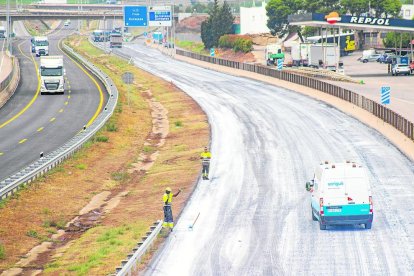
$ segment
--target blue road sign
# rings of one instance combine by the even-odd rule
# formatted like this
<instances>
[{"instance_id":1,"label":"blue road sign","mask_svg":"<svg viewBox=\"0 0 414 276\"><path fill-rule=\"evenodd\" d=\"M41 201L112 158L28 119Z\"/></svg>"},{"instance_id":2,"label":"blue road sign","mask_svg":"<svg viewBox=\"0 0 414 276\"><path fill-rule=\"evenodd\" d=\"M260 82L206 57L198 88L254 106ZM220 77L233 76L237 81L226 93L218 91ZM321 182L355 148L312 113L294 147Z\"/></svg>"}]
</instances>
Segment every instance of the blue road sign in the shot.
<instances>
[{"instance_id":1,"label":"blue road sign","mask_svg":"<svg viewBox=\"0 0 414 276\"><path fill-rule=\"evenodd\" d=\"M125 6L124 9L124 26L129 27L144 27L148 26L148 22L147 7L145 6Z\"/></svg>"},{"instance_id":2,"label":"blue road sign","mask_svg":"<svg viewBox=\"0 0 414 276\"><path fill-rule=\"evenodd\" d=\"M408 65L409 61L408 62L408 57L406 56L402 57L400 57L400 63L403 64Z\"/></svg>"},{"instance_id":3,"label":"blue road sign","mask_svg":"<svg viewBox=\"0 0 414 276\"><path fill-rule=\"evenodd\" d=\"M283 60L281 59L277 59L277 70L281 71L283 68Z\"/></svg>"},{"instance_id":4,"label":"blue road sign","mask_svg":"<svg viewBox=\"0 0 414 276\"><path fill-rule=\"evenodd\" d=\"M390 96L391 88L388 86L382 86L381 89L381 103L385 105L386 104L390 104Z\"/></svg>"},{"instance_id":5,"label":"blue road sign","mask_svg":"<svg viewBox=\"0 0 414 276\"><path fill-rule=\"evenodd\" d=\"M215 55L215 50L216 49L212 48L210 50L210 56L214 57Z\"/></svg>"}]
</instances>

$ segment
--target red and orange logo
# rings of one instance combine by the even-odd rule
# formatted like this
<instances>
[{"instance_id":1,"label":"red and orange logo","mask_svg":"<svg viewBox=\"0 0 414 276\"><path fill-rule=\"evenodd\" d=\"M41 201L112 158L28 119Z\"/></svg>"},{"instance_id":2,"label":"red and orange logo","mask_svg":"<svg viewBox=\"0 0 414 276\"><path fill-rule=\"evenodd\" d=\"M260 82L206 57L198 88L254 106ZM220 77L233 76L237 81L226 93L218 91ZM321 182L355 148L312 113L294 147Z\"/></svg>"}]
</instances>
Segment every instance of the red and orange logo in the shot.
<instances>
[{"instance_id":1,"label":"red and orange logo","mask_svg":"<svg viewBox=\"0 0 414 276\"><path fill-rule=\"evenodd\" d=\"M341 21L341 18L337 12L333 12L329 13L329 14L325 16L325 18L329 24L334 24L339 21Z\"/></svg>"}]
</instances>

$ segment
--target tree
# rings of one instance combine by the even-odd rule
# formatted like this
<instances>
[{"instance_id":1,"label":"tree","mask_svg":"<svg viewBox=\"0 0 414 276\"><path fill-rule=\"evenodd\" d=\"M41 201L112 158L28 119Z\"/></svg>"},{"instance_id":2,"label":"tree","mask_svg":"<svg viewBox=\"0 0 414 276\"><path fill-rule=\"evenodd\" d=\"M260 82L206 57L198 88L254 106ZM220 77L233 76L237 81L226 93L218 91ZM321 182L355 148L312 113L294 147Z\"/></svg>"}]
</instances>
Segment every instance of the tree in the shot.
<instances>
[{"instance_id":1,"label":"tree","mask_svg":"<svg viewBox=\"0 0 414 276\"><path fill-rule=\"evenodd\" d=\"M401 7L402 5L400 0L377 0L375 1L371 1L371 8L376 11L375 12L375 16L378 17L386 17L390 16L397 17L401 11Z\"/></svg>"},{"instance_id":2,"label":"tree","mask_svg":"<svg viewBox=\"0 0 414 276\"><path fill-rule=\"evenodd\" d=\"M204 44L205 48L210 48L218 45L219 38L225 34L230 34L232 30L232 26L234 21L234 16L232 15L230 6L225 1L222 6L223 7L219 7L218 0L215 0L212 7L209 11L209 15L208 19L204 21L201 25L201 37Z\"/></svg>"},{"instance_id":3,"label":"tree","mask_svg":"<svg viewBox=\"0 0 414 276\"><path fill-rule=\"evenodd\" d=\"M341 12L344 13L350 13L357 16L367 12L369 10L370 0L341 0L340 4L341 4L342 7Z\"/></svg>"},{"instance_id":4,"label":"tree","mask_svg":"<svg viewBox=\"0 0 414 276\"><path fill-rule=\"evenodd\" d=\"M404 48L409 48L410 46L410 34L406 33L401 34L401 33L392 32L388 32L383 40L384 46L388 48L396 48L400 47L400 43L402 40L401 46Z\"/></svg>"},{"instance_id":5,"label":"tree","mask_svg":"<svg viewBox=\"0 0 414 276\"><path fill-rule=\"evenodd\" d=\"M328 13L333 11L337 11L340 10L340 0L304 0L304 9L308 12Z\"/></svg>"},{"instance_id":6,"label":"tree","mask_svg":"<svg viewBox=\"0 0 414 276\"><path fill-rule=\"evenodd\" d=\"M268 16L267 26L270 30L273 35L277 35L281 37L282 36L287 33L299 29L296 27L290 26L288 22L288 16L292 14L298 13L298 11L302 9L303 5L303 0L270 0L266 7L267 16Z\"/></svg>"}]
</instances>

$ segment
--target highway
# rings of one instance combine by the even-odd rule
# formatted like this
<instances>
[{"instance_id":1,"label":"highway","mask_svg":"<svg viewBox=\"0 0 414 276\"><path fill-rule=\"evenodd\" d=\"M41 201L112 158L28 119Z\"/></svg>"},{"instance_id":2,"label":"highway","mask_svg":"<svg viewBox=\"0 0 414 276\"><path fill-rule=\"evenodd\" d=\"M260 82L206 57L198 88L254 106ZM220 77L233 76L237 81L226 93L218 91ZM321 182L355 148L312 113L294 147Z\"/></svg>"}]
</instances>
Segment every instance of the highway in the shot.
<instances>
[{"instance_id":1,"label":"highway","mask_svg":"<svg viewBox=\"0 0 414 276\"><path fill-rule=\"evenodd\" d=\"M15 94L0 111L0 179L3 179L39 158L40 152L48 153L56 149L70 139L94 118L100 111L106 100L106 94L104 90L99 91L94 82L71 60L65 56L64 60L67 76L66 84L67 92L63 95L40 95L36 70L40 60L30 53L30 39L26 36L23 40L15 39L14 52L19 59L21 68L21 81ZM76 24L72 23L69 28L60 29L49 36L50 43L49 50L51 55L62 55L62 51L58 47L58 41L73 32ZM18 34L26 35L24 31L19 30Z\"/></svg>"},{"instance_id":2,"label":"highway","mask_svg":"<svg viewBox=\"0 0 414 276\"><path fill-rule=\"evenodd\" d=\"M138 67L172 82L194 98L207 113L212 132L212 159L210 181L200 181L176 226L145 271L145 275L408 275L414 271L414 209L412 202L414 194L414 164L378 132L330 106L300 94L260 82L212 71L174 60L153 49L143 46L140 40L137 44L127 46L120 50L133 56ZM305 189L305 182L312 178L314 166L325 160L340 162L347 160L356 161L367 169L370 179L374 202L374 221L372 230L366 230L361 226L344 226L330 227L325 231L319 230L319 224L311 220L310 195ZM192 231L188 227L200 215Z\"/></svg>"}]
</instances>

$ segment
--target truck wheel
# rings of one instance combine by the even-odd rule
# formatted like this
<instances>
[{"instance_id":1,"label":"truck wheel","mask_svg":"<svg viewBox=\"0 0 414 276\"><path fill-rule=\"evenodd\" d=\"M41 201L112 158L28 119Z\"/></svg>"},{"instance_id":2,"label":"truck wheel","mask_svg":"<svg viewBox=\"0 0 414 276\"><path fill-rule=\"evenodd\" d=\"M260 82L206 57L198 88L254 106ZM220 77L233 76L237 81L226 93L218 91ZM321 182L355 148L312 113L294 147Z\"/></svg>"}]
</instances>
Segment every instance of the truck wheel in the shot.
<instances>
[{"instance_id":1,"label":"truck wheel","mask_svg":"<svg viewBox=\"0 0 414 276\"><path fill-rule=\"evenodd\" d=\"M372 222L367 223L365 225L365 229L371 229L372 225Z\"/></svg>"},{"instance_id":2,"label":"truck wheel","mask_svg":"<svg viewBox=\"0 0 414 276\"><path fill-rule=\"evenodd\" d=\"M311 208L312 215L312 219L313 221L317 221L318 220L314 214L313 210Z\"/></svg>"},{"instance_id":3,"label":"truck wheel","mask_svg":"<svg viewBox=\"0 0 414 276\"><path fill-rule=\"evenodd\" d=\"M367 60L363 60L363 63L367 63L369 61Z\"/></svg>"},{"instance_id":4,"label":"truck wheel","mask_svg":"<svg viewBox=\"0 0 414 276\"><path fill-rule=\"evenodd\" d=\"M326 225L322 224L323 223L319 222L320 230L326 230Z\"/></svg>"}]
</instances>

